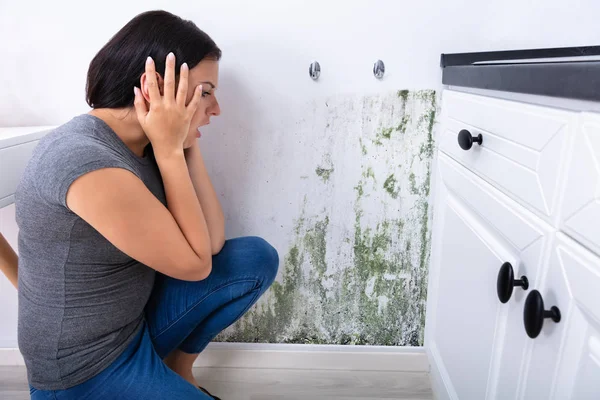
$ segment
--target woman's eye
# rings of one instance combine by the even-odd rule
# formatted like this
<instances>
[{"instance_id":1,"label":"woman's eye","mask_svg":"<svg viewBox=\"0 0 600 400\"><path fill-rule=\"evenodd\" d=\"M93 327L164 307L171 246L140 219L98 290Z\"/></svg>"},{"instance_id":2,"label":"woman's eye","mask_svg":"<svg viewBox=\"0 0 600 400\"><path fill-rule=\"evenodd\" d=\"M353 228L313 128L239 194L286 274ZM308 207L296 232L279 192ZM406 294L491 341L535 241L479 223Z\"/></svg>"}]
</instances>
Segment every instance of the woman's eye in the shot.
<instances>
[{"instance_id":1,"label":"woman's eye","mask_svg":"<svg viewBox=\"0 0 600 400\"><path fill-rule=\"evenodd\" d=\"M202 97L205 97L211 95L211 93L209 92L203 92Z\"/></svg>"}]
</instances>

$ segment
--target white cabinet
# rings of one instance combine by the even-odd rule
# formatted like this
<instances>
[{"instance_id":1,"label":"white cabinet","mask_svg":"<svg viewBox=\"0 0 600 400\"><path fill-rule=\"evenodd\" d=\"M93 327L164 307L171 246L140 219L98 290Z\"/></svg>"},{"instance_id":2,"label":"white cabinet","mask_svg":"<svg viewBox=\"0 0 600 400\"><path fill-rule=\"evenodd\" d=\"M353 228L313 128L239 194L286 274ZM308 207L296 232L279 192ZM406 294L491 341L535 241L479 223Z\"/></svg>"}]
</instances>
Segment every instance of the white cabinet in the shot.
<instances>
[{"instance_id":1,"label":"white cabinet","mask_svg":"<svg viewBox=\"0 0 600 400\"><path fill-rule=\"evenodd\" d=\"M533 105L449 91L445 91L443 99L442 110L445 116L443 128L439 140L440 149L532 211L548 219L555 216L559 194L559 178L564 165L566 145L569 130L573 129L576 115L575 113ZM457 135L462 130L466 130L473 136L482 135L483 146L476 145L469 151L465 151L457 144Z\"/></svg>"},{"instance_id":2,"label":"white cabinet","mask_svg":"<svg viewBox=\"0 0 600 400\"><path fill-rule=\"evenodd\" d=\"M492 400L600 399L600 114L584 113L575 108L543 105L444 90L436 155L433 234L428 294L425 346L430 360L433 389L439 399ZM499 268L506 262L512 264L515 280L526 275L529 288L514 287L510 300L502 304L497 289ZM472 137L482 134L483 142L463 151L457 139L461 130L468 130ZM560 311L560 321L541 317L554 306ZM526 331L526 322L542 324L538 332ZM544 303L532 301L537 294Z\"/></svg>"},{"instance_id":3,"label":"white cabinet","mask_svg":"<svg viewBox=\"0 0 600 400\"><path fill-rule=\"evenodd\" d=\"M14 201L14 193L18 184L19 180L34 149L37 145L38 141L30 142L4 148L0 148L0 208Z\"/></svg>"},{"instance_id":4,"label":"white cabinet","mask_svg":"<svg viewBox=\"0 0 600 400\"><path fill-rule=\"evenodd\" d=\"M566 236L558 232L550 255L549 270L545 281L540 290L544 303L544 309L549 309L553 306L557 306L561 314L561 321L557 324L548 318L544 322L544 328L539 337L532 341L532 350L528 360L522 399L557 399L594 400L600 398L600 303L598 293L600 286L600 259Z\"/></svg>"},{"instance_id":5,"label":"white cabinet","mask_svg":"<svg viewBox=\"0 0 600 400\"><path fill-rule=\"evenodd\" d=\"M54 127L44 126L37 127L28 127L0 128L0 208L4 207L10 204L14 201L14 194L19 180L29 160L34 149L37 145L40 138L50 131Z\"/></svg>"},{"instance_id":6,"label":"white cabinet","mask_svg":"<svg viewBox=\"0 0 600 400\"><path fill-rule=\"evenodd\" d=\"M485 182L477 180L473 174L444 154L440 154L437 161L438 184L436 190L434 240L430 277L431 284L428 299L427 328L426 344L434 359L440 377L452 398L469 399L485 399L488 392L493 390L498 381L511 381L515 369L519 371L521 359L514 357L516 348L519 356L527 345L523 335L508 335L506 339L513 341L503 354L503 338L497 333L507 330L512 333L523 330L520 320L508 317L508 311L523 305L525 291L516 287L508 303L502 304L499 300L496 288L498 272L505 261L510 263L517 277L524 275L535 281L545 246L546 228L539 219L516 213L501 198L505 196ZM499 359L505 359L503 366L493 360L496 353Z\"/></svg>"},{"instance_id":7,"label":"white cabinet","mask_svg":"<svg viewBox=\"0 0 600 400\"><path fill-rule=\"evenodd\" d=\"M567 233L600 255L600 114L584 113L581 117L580 124L575 137L566 188L562 212L562 229ZM589 223L593 220L597 223Z\"/></svg>"}]
</instances>

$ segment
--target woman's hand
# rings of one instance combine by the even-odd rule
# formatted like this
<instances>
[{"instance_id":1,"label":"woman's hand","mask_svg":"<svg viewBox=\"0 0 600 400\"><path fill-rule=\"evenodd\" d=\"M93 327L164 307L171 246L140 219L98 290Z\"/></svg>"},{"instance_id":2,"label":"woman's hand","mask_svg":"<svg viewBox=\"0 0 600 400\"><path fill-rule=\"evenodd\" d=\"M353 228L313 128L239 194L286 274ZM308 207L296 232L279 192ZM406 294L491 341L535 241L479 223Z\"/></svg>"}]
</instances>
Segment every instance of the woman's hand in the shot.
<instances>
[{"instance_id":1,"label":"woman's hand","mask_svg":"<svg viewBox=\"0 0 600 400\"><path fill-rule=\"evenodd\" d=\"M180 72L180 78L176 95L175 94L175 57L172 52L168 54L166 64L164 82L164 96L160 94L156 77L155 65L151 57L148 57L145 67L148 91L150 99L149 111L139 87L134 87L135 99L134 104L138 119L144 131L152 144L156 157L169 156L175 153L183 154L183 145L188 133L191 120L200 102L202 93L202 86L197 86L193 98L186 108L186 102L188 87L188 76L189 70L186 63L182 64Z\"/></svg>"},{"instance_id":2,"label":"woman's hand","mask_svg":"<svg viewBox=\"0 0 600 400\"><path fill-rule=\"evenodd\" d=\"M16 289L18 284L18 256L3 236L4 235L0 234L0 269L14 286Z\"/></svg>"}]
</instances>

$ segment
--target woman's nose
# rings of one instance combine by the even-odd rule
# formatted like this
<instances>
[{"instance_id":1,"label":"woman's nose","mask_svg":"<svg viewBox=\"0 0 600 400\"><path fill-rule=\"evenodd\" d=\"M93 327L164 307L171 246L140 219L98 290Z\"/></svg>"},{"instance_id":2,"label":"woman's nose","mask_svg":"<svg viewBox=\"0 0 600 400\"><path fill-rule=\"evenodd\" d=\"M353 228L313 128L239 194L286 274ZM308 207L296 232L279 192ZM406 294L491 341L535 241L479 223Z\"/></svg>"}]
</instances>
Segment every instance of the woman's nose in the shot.
<instances>
[{"instance_id":1,"label":"woman's nose","mask_svg":"<svg viewBox=\"0 0 600 400\"><path fill-rule=\"evenodd\" d=\"M217 100L215 98L215 102L213 106L211 107L209 112L211 116L219 116L221 112L220 107L220 106Z\"/></svg>"}]
</instances>

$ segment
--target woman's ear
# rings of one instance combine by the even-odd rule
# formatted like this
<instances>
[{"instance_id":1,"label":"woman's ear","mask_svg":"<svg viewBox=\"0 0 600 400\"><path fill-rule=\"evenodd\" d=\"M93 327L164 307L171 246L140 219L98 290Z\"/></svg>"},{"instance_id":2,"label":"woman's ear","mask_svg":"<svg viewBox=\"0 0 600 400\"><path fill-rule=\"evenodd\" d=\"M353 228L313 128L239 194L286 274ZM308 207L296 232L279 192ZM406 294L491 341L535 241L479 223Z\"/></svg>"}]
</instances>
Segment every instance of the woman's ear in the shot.
<instances>
[{"instance_id":1,"label":"woman's ear","mask_svg":"<svg viewBox=\"0 0 600 400\"><path fill-rule=\"evenodd\" d=\"M145 100L149 103L150 101L149 91L148 89L146 72L144 72L140 78L140 86L142 94ZM156 77L160 94L161 94L162 97L164 94L164 80L161 75L157 72L156 73Z\"/></svg>"}]
</instances>

